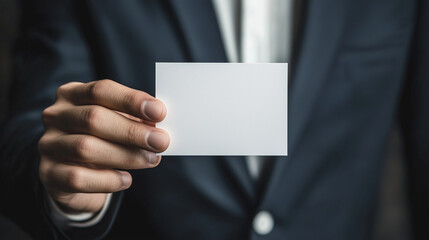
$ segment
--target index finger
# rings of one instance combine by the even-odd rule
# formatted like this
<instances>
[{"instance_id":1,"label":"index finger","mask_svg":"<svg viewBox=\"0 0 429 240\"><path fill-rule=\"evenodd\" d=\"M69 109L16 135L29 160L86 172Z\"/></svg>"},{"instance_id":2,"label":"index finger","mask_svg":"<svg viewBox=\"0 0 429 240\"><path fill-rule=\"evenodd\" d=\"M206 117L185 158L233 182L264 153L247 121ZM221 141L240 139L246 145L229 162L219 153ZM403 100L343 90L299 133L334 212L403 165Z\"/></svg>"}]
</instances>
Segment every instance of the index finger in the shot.
<instances>
[{"instance_id":1,"label":"index finger","mask_svg":"<svg viewBox=\"0 0 429 240\"><path fill-rule=\"evenodd\" d=\"M162 121L165 117L166 113L166 108L163 103L145 92L130 88L111 80L101 80L77 85L65 86L59 89L59 95L62 95L76 105L98 105L117 111L123 112L142 119L154 122Z\"/></svg>"}]
</instances>

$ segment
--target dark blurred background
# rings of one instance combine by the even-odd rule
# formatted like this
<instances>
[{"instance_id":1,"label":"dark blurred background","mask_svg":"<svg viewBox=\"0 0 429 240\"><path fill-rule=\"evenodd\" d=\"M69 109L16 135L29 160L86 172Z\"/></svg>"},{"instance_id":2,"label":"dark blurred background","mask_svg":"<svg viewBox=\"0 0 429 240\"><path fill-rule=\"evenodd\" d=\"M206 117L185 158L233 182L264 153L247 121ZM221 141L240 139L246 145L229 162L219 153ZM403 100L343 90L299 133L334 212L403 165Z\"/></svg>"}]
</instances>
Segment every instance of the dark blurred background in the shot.
<instances>
[{"instance_id":1,"label":"dark blurred background","mask_svg":"<svg viewBox=\"0 0 429 240\"><path fill-rule=\"evenodd\" d=\"M9 85L11 81L12 71L12 60L11 58L13 49L13 43L18 33L19 27L18 27L20 15L19 8L17 0L0 0L0 122L4 119L6 112Z\"/></svg>"},{"instance_id":2,"label":"dark blurred background","mask_svg":"<svg viewBox=\"0 0 429 240\"><path fill-rule=\"evenodd\" d=\"M377 222L374 233L376 240L401 240L412 239L410 231L410 224L408 206L405 162L401 145L401 139L397 126L392 129L388 147L387 145L385 164L383 175L382 185L380 189L380 197L379 206L377 214ZM20 10L18 5L19 1L15 0L0 0L0 123L4 120L7 112L8 92L12 79L13 55L13 48L14 42L19 33ZM2 208L8 206L0 206Z\"/></svg>"}]
</instances>

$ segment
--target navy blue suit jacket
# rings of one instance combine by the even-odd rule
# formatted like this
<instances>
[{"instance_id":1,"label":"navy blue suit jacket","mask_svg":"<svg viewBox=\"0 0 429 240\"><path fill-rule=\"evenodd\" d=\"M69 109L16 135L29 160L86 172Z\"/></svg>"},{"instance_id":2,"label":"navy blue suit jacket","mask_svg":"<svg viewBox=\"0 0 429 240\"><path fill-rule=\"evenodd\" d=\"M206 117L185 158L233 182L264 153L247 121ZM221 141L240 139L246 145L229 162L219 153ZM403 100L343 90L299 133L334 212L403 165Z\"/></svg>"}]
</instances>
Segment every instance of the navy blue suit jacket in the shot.
<instances>
[{"instance_id":1,"label":"navy blue suit jacket","mask_svg":"<svg viewBox=\"0 0 429 240\"><path fill-rule=\"evenodd\" d=\"M80 239L101 237L125 239L135 237L148 239L371 239L387 136L396 119L401 119L409 164L413 217L416 235L426 239L429 214L429 113L427 109L429 105L429 6L428 1L406 0L308 0L304 6L295 44L289 96L289 156L276 159L267 175L257 184L252 181L243 157L166 157L156 169L133 171L134 183L130 190L114 195L113 203L104 219L97 225L83 229L66 228L59 223L47 225L35 220L44 198L37 175L38 158L37 143L44 130L41 120L41 110L54 103L56 88L70 81L87 82L108 77L127 86L154 94L154 62L227 62L211 0L54 0L28 1L24 4L23 34L17 44L15 76L8 120L4 125L1 148L2 164L15 185L8 185L6 206L19 206L18 211L7 211L9 216L35 236L64 235ZM272 212L275 223L273 231L262 238L252 230L252 218L261 210Z\"/></svg>"}]
</instances>

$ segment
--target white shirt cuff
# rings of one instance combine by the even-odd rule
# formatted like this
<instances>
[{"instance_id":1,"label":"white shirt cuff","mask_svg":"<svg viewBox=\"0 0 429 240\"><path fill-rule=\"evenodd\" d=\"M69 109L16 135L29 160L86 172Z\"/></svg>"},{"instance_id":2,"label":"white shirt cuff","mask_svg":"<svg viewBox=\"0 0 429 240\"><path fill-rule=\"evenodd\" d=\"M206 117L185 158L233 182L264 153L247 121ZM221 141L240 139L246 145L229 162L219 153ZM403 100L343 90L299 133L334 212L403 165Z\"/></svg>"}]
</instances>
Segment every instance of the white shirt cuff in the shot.
<instances>
[{"instance_id":1,"label":"white shirt cuff","mask_svg":"<svg viewBox=\"0 0 429 240\"><path fill-rule=\"evenodd\" d=\"M68 225L72 227L90 227L100 222L107 210L110 204L112 194L110 192L107 196L103 206L100 211L95 213L89 212L74 214L67 213L60 209L60 208L48 194L49 205L51 206L51 214L57 218L61 218L66 219Z\"/></svg>"}]
</instances>

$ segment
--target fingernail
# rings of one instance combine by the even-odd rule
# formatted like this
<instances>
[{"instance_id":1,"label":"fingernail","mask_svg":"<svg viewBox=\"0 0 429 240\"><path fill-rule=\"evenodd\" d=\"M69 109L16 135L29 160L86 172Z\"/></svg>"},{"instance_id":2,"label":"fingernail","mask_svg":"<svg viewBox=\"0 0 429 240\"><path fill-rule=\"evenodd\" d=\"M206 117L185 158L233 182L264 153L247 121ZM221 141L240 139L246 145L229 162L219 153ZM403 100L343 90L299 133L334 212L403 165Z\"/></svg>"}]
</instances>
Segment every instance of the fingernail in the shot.
<instances>
[{"instance_id":1,"label":"fingernail","mask_svg":"<svg viewBox=\"0 0 429 240\"><path fill-rule=\"evenodd\" d=\"M158 150L162 149L168 144L168 140L166 134L160 132L154 131L152 131L149 135L147 141L148 145L154 149Z\"/></svg>"},{"instance_id":2,"label":"fingernail","mask_svg":"<svg viewBox=\"0 0 429 240\"><path fill-rule=\"evenodd\" d=\"M163 105L161 102L153 100L150 101L145 101L142 105L142 111L144 115L150 119L155 120L159 120L163 113Z\"/></svg>"},{"instance_id":3,"label":"fingernail","mask_svg":"<svg viewBox=\"0 0 429 240\"><path fill-rule=\"evenodd\" d=\"M158 156L153 152L148 151L144 151L145 158L147 159L149 163L154 164L156 164L158 162L159 158L159 156Z\"/></svg>"},{"instance_id":4,"label":"fingernail","mask_svg":"<svg viewBox=\"0 0 429 240\"><path fill-rule=\"evenodd\" d=\"M121 172L122 183L124 188L124 189L129 187L131 183L132 180L130 175L127 173Z\"/></svg>"}]
</instances>

